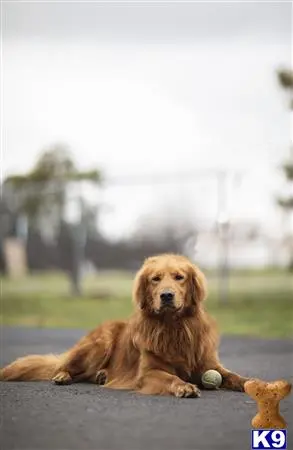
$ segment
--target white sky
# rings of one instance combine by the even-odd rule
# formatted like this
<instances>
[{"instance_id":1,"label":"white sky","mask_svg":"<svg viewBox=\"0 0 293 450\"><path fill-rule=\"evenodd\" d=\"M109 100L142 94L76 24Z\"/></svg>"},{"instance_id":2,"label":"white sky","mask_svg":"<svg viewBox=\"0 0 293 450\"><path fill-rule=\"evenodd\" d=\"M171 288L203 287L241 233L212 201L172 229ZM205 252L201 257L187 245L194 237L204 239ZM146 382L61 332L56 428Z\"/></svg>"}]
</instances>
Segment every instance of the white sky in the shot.
<instances>
[{"instance_id":1,"label":"white sky","mask_svg":"<svg viewBox=\"0 0 293 450\"><path fill-rule=\"evenodd\" d=\"M230 186L231 212L233 217L259 221L277 233L280 217L274 207L274 198L284 184L276 169L289 154L290 126L287 98L278 85L275 73L280 66L291 67L291 3L148 4L62 3L21 3L2 2L3 48L2 58L3 90L3 165L3 175L29 170L41 149L59 141L69 144L79 165L84 168L95 166L102 168L106 177L161 173L190 172L206 168L244 169L248 171L239 190ZM98 200L107 205L101 220L102 227L110 236L122 236L133 230L142 214L154 213L166 216L171 210L181 216L214 218L215 209L215 183L197 181L191 184L173 183L166 186L130 187L109 187L98 193Z\"/></svg>"}]
</instances>

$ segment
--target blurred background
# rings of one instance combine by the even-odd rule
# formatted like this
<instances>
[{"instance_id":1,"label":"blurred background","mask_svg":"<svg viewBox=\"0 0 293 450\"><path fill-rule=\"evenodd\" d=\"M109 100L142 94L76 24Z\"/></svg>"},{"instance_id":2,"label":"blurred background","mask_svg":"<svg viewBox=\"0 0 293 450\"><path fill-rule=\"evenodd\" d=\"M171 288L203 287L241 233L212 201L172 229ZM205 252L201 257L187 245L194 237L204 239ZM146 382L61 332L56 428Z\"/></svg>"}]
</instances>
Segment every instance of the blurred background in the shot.
<instances>
[{"instance_id":1,"label":"blurred background","mask_svg":"<svg viewBox=\"0 0 293 450\"><path fill-rule=\"evenodd\" d=\"M133 3L10 3L2 2L1 171L0 229L1 324L44 327L93 327L105 319L128 317L131 312L131 290L133 276L145 257L162 252L183 253L203 268L208 276L210 291L207 308L217 319L223 333L287 337L293 334L293 177L292 122L293 95L291 3L155 3L139 2Z\"/></svg>"}]
</instances>

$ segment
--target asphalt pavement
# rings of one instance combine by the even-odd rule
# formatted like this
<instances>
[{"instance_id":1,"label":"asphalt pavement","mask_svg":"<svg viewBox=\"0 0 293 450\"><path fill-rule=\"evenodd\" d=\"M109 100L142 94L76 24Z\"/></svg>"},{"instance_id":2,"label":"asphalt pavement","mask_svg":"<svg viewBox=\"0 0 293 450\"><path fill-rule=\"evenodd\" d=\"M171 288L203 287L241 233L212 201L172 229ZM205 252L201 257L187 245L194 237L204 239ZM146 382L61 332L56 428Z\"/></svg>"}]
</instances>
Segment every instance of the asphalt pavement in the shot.
<instances>
[{"instance_id":1,"label":"asphalt pavement","mask_svg":"<svg viewBox=\"0 0 293 450\"><path fill-rule=\"evenodd\" d=\"M201 398L187 399L139 395L133 392L117 391L89 384L76 384L69 386L55 386L48 382L0 382L1 406L1 425L0 446L1 450L72 450L234 450L250 450L250 422L256 411L256 405L246 394L223 391L203 391ZM223 337L220 349L220 355L223 363L230 369L247 376L259 377L270 380L285 378L293 383L293 340L269 340L239 337ZM1 366L20 356L31 353L61 352L68 348L85 333L81 330L58 330L11 328L4 328L1 332ZM281 402L281 411L288 424L288 448L293 448L293 394Z\"/></svg>"}]
</instances>

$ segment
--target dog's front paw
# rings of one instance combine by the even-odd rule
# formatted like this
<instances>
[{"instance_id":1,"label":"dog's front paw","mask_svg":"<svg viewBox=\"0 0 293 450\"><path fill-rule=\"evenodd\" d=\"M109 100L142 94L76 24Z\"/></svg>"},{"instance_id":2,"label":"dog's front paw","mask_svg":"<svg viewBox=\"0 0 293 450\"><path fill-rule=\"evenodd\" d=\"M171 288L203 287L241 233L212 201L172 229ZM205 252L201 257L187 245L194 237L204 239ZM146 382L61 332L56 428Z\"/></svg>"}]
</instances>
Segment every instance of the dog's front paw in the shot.
<instances>
[{"instance_id":1,"label":"dog's front paw","mask_svg":"<svg viewBox=\"0 0 293 450\"><path fill-rule=\"evenodd\" d=\"M182 384L179 384L174 387L174 395L179 398L181 398L186 397L184 398L191 397L200 397L200 392L199 388L195 385L190 383L186 383Z\"/></svg>"},{"instance_id":2,"label":"dog's front paw","mask_svg":"<svg viewBox=\"0 0 293 450\"><path fill-rule=\"evenodd\" d=\"M68 372L64 371L60 371L52 378L52 382L55 384L60 385L65 385L70 384L73 382L72 378Z\"/></svg>"},{"instance_id":3,"label":"dog's front paw","mask_svg":"<svg viewBox=\"0 0 293 450\"><path fill-rule=\"evenodd\" d=\"M105 370L99 370L96 375L96 384L101 385L102 385L106 384L107 380L107 371Z\"/></svg>"}]
</instances>

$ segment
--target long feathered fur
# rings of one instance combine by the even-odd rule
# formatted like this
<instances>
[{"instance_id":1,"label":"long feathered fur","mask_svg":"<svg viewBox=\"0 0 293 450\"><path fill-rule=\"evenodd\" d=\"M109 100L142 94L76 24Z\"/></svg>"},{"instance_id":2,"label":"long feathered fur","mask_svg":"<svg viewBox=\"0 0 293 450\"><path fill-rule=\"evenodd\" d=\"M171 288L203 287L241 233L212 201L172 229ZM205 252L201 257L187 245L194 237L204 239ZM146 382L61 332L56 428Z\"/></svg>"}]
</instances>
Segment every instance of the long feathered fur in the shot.
<instances>
[{"instance_id":1,"label":"long feathered fur","mask_svg":"<svg viewBox=\"0 0 293 450\"><path fill-rule=\"evenodd\" d=\"M56 372L57 372L65 356L61 355L47 354L49 355L32 355L21 357L17 359L13 362L4 368L0 370L0 380L5 381L28 381L51 380Z\"/></svg>"}]
</instances>

